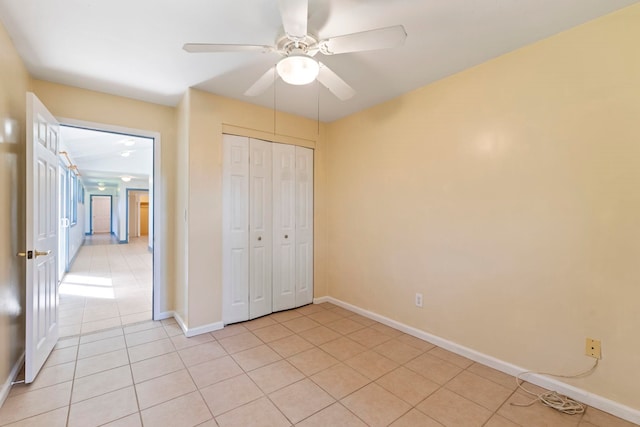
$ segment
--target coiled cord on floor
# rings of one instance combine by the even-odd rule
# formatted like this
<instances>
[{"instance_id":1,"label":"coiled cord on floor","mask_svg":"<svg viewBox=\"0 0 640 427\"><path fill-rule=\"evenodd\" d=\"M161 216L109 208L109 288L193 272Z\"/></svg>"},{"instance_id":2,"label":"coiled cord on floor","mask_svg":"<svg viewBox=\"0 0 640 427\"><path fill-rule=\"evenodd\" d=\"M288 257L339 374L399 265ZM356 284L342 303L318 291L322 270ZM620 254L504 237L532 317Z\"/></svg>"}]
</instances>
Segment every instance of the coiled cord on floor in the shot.
<instances>
[{"instance_id":1,"label":"coiled cord on floor","mask_svg":"<svg viewBox=\"0 0 640 427\"><path fill-rule=\"evenodd\" d=\"M584 413L585 409L585 405L575 400L560 394L555 391L550 391L538 394L526 389L522 384L525 381L520 378L527 374L539 374L562 378L579 378L590 375L598 365L599 361L597 358L592 367L582 372L572 375L564 375L544 372L526 371L521 373L516 376L516 381L518 388L531 395L536 397L529 402L521 404L513 402L510 404L514 406L526 407L530 406L539 400L544 405L569 415L580 414Z\"/></svg>"}]
</instances>

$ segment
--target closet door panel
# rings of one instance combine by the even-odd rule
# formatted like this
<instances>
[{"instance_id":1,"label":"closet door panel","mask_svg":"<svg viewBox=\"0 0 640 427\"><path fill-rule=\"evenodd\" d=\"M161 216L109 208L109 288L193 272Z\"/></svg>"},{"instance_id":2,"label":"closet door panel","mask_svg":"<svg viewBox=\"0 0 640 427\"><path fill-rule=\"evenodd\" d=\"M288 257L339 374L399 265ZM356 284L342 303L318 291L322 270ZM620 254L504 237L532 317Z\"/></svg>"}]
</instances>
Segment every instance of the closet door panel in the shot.
<instances>
[{"instance_id":1,"label":"closet door panel","mask_svg":"<svg viewBox=\"0 0 640 427\"><path fill-rule=\"evenodd\" d=\"M241 321L249 319L249 162L249 149L248 138L228 135L223 136L223 216L222 221L223 227L223 320L225 324Z\"/></svg>"},{"instance_id":2,"label":"closet door panel","mask_svg":"<svg viewBox=\"0 0 640 427\"><path fill-rule=\"evenodd\" d=\"M295 307L313 302L313 150L295 146L295 180L296 184L295 205L295 251L296 255L295 272L295 288L296 296Z\"/></svg>"},{"instance_id":3,"label":"closet door panel","mask_svg":"<svg viewBox=\"0 0 640 427\"><path fill-rule=\"evenodd\" d=\"M249 287L250 311L249 315L251 319L272 313L272 210L272 168L271 143L259 140L250 139L250 153L249 157L250 165L250 223L249 227L250 267Z\"/></svg>"},{"instance_id":4,"label":"closet door panel","mask_svg":"<svg viewBox=\"0 0 640 427\"><path fill-rule=\"evenodd\" d=\"M273 164L273 305L273 311L277 311L294 308L296 303L295 279L296 249L295 244L296 240L295 211L295 146L280 144L272 144Z\"/></svg>"}]
</instances>

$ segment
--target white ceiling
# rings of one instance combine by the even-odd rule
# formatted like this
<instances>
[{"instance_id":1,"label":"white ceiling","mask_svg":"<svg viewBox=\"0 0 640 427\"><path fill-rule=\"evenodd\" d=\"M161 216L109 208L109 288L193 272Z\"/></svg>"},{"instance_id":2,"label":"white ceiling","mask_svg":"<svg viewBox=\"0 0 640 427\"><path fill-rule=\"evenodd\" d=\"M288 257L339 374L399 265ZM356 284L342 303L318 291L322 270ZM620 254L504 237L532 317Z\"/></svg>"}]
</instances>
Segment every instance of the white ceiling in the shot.
<instances>
[{"instance_id":1,"label":"white ceiling","mask_svg":"<svg viewBox=\"0 0 640 427\"><path fill-rule=\"evenodd\" d=\"M138 187L147 188L153 169L153 139L65 126L61 126L61 150L67 152L73 164L77 166L80 177L86 188L93 192L101 185L108 189L114 189L122 182L122 177L132 178L126 186L134 188ZM124 152L129 154L123 157Z\"/></svg>"},{"instance_id":2,"label":"white ceiling","mask_svg":"<svg viewBox=\"0 0 640 427\"><path fill-rule=\"evenodd\" d=\"M403 24L408 34L405 45L397 49L318 57L357 91L356 96L344 103L315 83L303 87L291 86L279 81L275 88L255 98L243 96L244 91L280 58L277 54L242 53L188 54L181 49L185 42L271 44L284 34L276 0L0 0L0 17L32 75L37 78L167 105L176 105L187 87L194 87L213 93L273 108L275 100L277 109L324 121L333 121L520 47L634 3L640 0L309 0L309 31L322 38L399 24Z\"/></svg>"}]
</instances>

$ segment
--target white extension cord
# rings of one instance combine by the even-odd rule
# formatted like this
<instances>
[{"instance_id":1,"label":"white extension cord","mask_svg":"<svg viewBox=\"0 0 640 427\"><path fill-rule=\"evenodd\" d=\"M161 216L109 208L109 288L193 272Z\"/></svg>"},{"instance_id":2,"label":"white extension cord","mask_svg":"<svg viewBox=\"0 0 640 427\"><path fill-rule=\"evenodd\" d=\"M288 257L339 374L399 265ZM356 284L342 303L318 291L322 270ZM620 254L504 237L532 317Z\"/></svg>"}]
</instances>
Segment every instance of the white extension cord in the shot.
<instances>
[{"instance_id":1,"label":"white extension cord","mask_svg":"<svg viewBox=\"0 0 640 427\"><path fill-rule=\"evenodd\" d=\"M572 375L564 375L544 372L526 371L521 373L516 376L516 382L519 388L525 392L536 397L531 402L522 404L512 402L511 405L516 406L530 406L538 400L543 404L560 412L571 415L584 413L585 409L585 405L577 401L553 391L538 394L526 389L522 384L524 381L521 376L532 373L557 377L562 378L578 378L586 376L592 373L598 365L599 360L596 359L592 367L585 371Z\"/></svg>"}]
</instances>

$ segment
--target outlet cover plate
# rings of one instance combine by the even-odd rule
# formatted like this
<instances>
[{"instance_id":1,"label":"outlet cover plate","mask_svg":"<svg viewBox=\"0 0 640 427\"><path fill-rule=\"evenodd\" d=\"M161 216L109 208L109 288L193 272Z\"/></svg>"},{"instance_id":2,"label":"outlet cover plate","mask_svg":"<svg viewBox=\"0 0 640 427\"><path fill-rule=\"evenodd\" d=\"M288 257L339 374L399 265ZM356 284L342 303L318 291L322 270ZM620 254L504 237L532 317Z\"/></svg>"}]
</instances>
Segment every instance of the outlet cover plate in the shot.
<instances>
[{"instance_id":1,"label":"outlet cover plate","mask_svg":"<svg viewBox=\"0 0 640 427\"><path fill-rule=\"evenodd\" d=\"M586 341L586 348L585 353L586 355L597 359L601 359L601 343L600 341L595 339L587 338Z\"/></svg>"}]
</instances>

